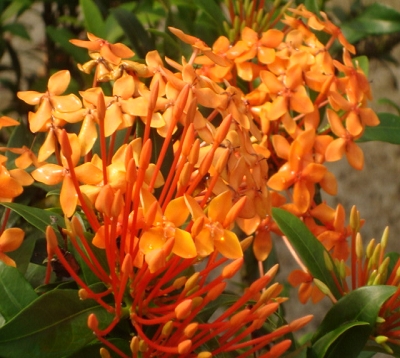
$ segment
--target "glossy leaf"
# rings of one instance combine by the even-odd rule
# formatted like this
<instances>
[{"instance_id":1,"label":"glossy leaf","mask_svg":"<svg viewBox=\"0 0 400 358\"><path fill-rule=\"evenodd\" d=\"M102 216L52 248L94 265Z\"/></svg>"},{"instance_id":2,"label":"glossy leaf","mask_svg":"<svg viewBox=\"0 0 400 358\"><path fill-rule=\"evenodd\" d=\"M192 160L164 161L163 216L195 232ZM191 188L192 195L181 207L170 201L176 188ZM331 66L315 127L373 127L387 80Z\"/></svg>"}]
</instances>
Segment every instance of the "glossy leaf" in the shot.
<instances>
[{"instance_id":1,"label":"glossy leaf","mask_svg":"<svg viewBox=\"0 0 400 358\"><path fill-rule=\"evenodd\" d=\"M2 358L36 357L47 358L57 358L69 355L83 348L95 339L93 333L87 326L87 319L90 313L95 314L103 329L111 322L113 317L93 300L87 300L81 301L76 290L54 290L41 296L0 329L0 350ZM56 302L63 303L58 305L54 304Z\"/></svg>"},{"instance_id":2,"label":"glossy leaf","mask_svg":"<svg viewBox=\"0 0 400 358\"><path fill-rule=\"evenodd\" d=\"M356 18L341 24L341 28L343 33L349 42L354 43L369 35L380 35L392 33L400 31L400 13L392 8L379 3L375 3L368 7Z\"/></svg>"},{"instance_id":3,"label":"glossy leaf","mask_svg":"<svg viewBox=\"0 0 400 358\"><path fill-rule=\"evenodd\" d=\"M100 11L97 6L93 0L81 0L79 1L83 15L85 26L88 32L92 33L96 36L101 38L106 39L107 34L105 32L105 28L103 19Z\"/></svg>"},{"instance_id":4,"label":"glossy leaf","mask_svg":"<svg viewBox=\"0 0 400 358\"><path fill-rule=\"evenodd\" d=\"M8 208L9 208L17 213L32 225L43 232L45 232L47 226L52 224L52 220L56 219L57 224L64 227L64 221L63 217L53 212L33 207L23 205L16 203L2 203L0 204Z\"/></svg>"},{"instance_id":5,"label":"glossy leaf","mask_svg":"<svg viewBox=\"0 0 400 358\"><path fill-rule=\"evenodd\" d=\"M8 266L1 261L0 262L0 314L8 321L20 312L24 308L36 299L37 299L37 295L30 284L18 270L17 268Z\"/></svg>"},{"instance_id":6,"label":"glossy leaf","mask_svg":"<svg viewBox=\"0 0 400 358\"><path fill-rule=\"evenodd\" d=\"M395 144L400 144L400 116L394 114L388 113L378 113L380 124L374 127L366 127L363 136L358 140L359 142L376 141L380 141Z\"/></svg>"},{"instance_id":7,"label":"glossy leaf","mask_svg":"<svg viewBox=\"0 0 400 358\"><path fill-rule=\"evenodd\" d=\"M145 58L147 52L155 49L155 45L152 38L150 37L148 33L138 19L135 14L122 8L117 8L112 10L113 15L116 19L118 23L124 31L130 42L134 50L140 58Z\"/></svg>"},{"instance_id":8,"label":"glossy leaf","mask_svg":"<svg viewBox=\"0 0 400 358\"><path fill-rule=\"evenodd\" d=\"M314 343L327 334L335 330L347 322L356 321L369 323L371 331L376 322L380 308L385 301L396 291L396 287L390 286L377 285L375 286L366 286L356 289L340 299L327 313L312 340Z\"/></svg>"},{"instance_id":9,"label":"glossy leaf","mask_svg":"<svg viewBox=\"0 0 400 358\"><path fill-rule=\"evenodd\" d=\"M50 37L52 41L60 46L68 55L72 56L74 60L78 63L85 63L88 59L87 50L76 46L69 42L69 40L74 38L74 35L68 30L64 28L56 28L53 26L46 26L46 34Z\"/></svg>"},{"instance_id":10,"label":"glossy leaf","mask_svg":"<svg viewBox=\"0 0 400 358\"><path fill-rule=\"evenodd\" d=\"M336 298L340 297L339 291L331 274L326 267L324 259L324 253L326 250L324 247L300 219L285 210L278 208L272 208L272 215L281 230L288 239L307 268L313 277L318 279L325 283Z\"/></svg>"},{"instance_id":11,"label":"glossy leaf","mask_svg":"<svg viewBox=\"0 0 400 358\"><path fill-rule=\"evenodd\" d=\"M334 358L338 357L345 358L357 358L364 347L372 330L371 326L366 322L350 322L342 325L322 337L313 345L308 354L308 358Z\"/></svg>"}]
</instances>

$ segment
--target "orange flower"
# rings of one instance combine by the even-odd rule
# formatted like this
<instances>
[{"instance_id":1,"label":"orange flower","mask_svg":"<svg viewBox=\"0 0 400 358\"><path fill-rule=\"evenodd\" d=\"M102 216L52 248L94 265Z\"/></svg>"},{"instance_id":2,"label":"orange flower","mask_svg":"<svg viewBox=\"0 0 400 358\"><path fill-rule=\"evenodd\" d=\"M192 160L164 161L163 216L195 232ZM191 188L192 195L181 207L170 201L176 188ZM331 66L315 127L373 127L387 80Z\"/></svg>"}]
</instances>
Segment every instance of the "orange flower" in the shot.
<instances>
[{"instance_id":1,"label":"orange flower","mask_svg":"<svg viewBox=\"0 0 400 358\"><path fill-rule=\"evenodd\" d=\"M323 180L327 172L327 168L321 164L314 163L311 150L314 144L315 134L314 130L309 130L302 133L290 146L288 157L288 162L281 167L278 172L273 175L268 181L268 186L273 189L279 191L285 190L293 186L293 201L294 207L291 205L287 206L291 208L298 214L304 214L310 206L315 190L314 186Z\"/></svg>"},{"instance_id":2,"label":"orange flower","mask_svg":"<svg viewBox=\"0 0 400 358\"><path fill-rule=\"evenodd\" d=\"M14 251L19 248L23 241L24 237L24 231L19 228L9 228L2 233L0 237L0 261L2 261L6 264L10 266L16 267L16 262L4 253Z\"/></svg>"},{"instance_id":3,"label":"orange flower","mask_svg":"<svg viewBox=\"0 0 400 358\"><path fill-rule=\"evenodd\" d=\"M238 238L234 232L226 229L231 225L238 213L235 213L235 208L232 204L232 197L230 192L226 191L213 199L210 203L207 209L207 216L203 211L200 206L193 197L185 194L185 201L194 221L192 229L192 235L194 238L197 252L200 257L205 257L211 254L216 249L224 256L230 259L234 259L244 256Z\"/></svg>"},{"instance_id":4,"label":"orange flower","mask_svg":"<svg viewBox=\"0 0 400 358\"><path fill-rule=\"evenodd\" d=\"M314 304L322 300L325 296L313 282L313 277L307 272L300 270L293 270L288 277L288 281L291 285L295 287L299 286L298 294L299 300L304 305L310 298Z\"/></svg>"},{"instance_id":5,"label":"orange flower","mask_svg":"<svg viewBox=\"0 0 400 358\"><path fill-rule=\"evenodd\" d=\"M37 111L34 113L29 111L29 119L30 128L33 133L40 131L47 131L53 120L52 115L55 110L62 112L74 112L81 108L82 104L78 97L73 94L62 96L60 95L64 93L68 86L70 81L70 74L68 70L63 70L56 73L51 76L48 81L47 92L43 93L40 93L36 91L21 91L17 93L18 98L31 105L38 105ZM55 122L57 126L63 124Z\"/></svg>"},{"instance_id":6,"label":"orange flower","mask_svg":"<svg viewBox=\"0 0 400 358\"><path fill-rule=\"evenodd\" d=\"M344 128L342 121L337 113L328 108L327 113L328 120L332 131L338 138L334 139L326 148L325 157L327 161L336 161L342 158L343 154L346 154L349 164L354 168L358 170L362 170L364 163L364 156L362 151L357 145L354 141L355 138Z\"/></svg>"},{"instance_id":7,"label":"orange flower","mask_svg":"<svg viewBox=\"0 0 400 358\"><path fill-rule=\"evenodd\" d=\"M99 52L102 57L109 62L114 65L118 65L122 58L128 58L132 57L136 54L125 45L121 43L112 44L107 41L100 38L88 32L87 31L87 35L90 41L86 41L74 39L70 40L71 43L79 47L85 48L93 52Z\"/></svg>"}]
</instances>

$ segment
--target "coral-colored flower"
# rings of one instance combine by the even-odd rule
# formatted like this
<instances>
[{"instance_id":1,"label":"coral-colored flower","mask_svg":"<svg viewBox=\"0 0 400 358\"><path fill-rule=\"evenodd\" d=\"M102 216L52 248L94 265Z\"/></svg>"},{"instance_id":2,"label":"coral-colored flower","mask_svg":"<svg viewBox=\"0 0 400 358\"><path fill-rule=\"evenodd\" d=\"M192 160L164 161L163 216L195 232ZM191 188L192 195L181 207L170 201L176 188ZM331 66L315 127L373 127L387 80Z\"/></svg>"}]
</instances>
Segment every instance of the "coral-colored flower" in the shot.
<instances>
[{"instance_id":1,"label":"coral-colored flower","mask_svg":"<svg viewBox=\"0 0 400 358\"><path fill-rule=\"evenodd\" d=\"M15 261L5 254L8 252L14 251L19 248L23 241L25 233L22 229L18 228L9 228L2 233L0 237L0 261L2 261L6 264L10 266L16 267Z\"/></svg>"},{"instance_id":2,"label":"coral-colored flower","mask_svg":"<svg viewBox=\"0 0 400 358\"><path fill-rule=\"evenodd\" d=\"M64 93L68 86L70 81L70 74L68 70L64 70L56 73L51 76L48 81L47 90L45 93L40 93L36 91L21 91L17 93L18 98L31 105L37 105L38 107L35 113L31 112L29 114L29 122L31 131L35 133L39 131L47 131L49 126L53 120L52 115L55 110L62 112L73 112L81 108L82 104L78 97L76 95L72 94L61 96Z\"/></svg>"},{"instance_id":3,"label":"coral-colored flower","mask_svg":"<svg viewBox=\"0 0 400 358\"><path fill-rule=\"evenodd\" d=\"M99 52L102 57L106 60L115 65L119 64L122 58L129 58L135 56L134 52L125 45L121 43L112 44L107 41L100 38L88 32L87 34L89 41L80 40L74 39L70 40L71 43L79 47L85 48L93 52Z\"/></svg>"},{"instance_id":4,"label":"coral-colored flower","mask_svg":"<svg viewBox=\"0 0 400 358\"><path fill-rule=\"evenodd\" d=\"M192 235L194 238L197 252L200 257L205 257L209 255L216 249L224 256L231 259L242 257L243 253L238 238L234 232L228 229L238 214L232 206L232 194L228 191L219 195L212 200L208 206L206 215L203 211L200 206L191 196L185 195L185 200L194 221L192 229Z\"/></svg>"},{"instance_id":5,"label":"coral-colored flower","mask_svg":"<svg viewBox=\"0 0 400 358\"><path fill-rule=\"evenodd\" d=\"M354 142L355 138L345 129L342 121L337 113L328 108L327 113L328 120L332 131L338 138L334 139L328 146L325 153L325 157L327 161L336 161L342 158L343 155L346 154L347 159L350 165L356 169L361 170L364 164L364 156L362 151L356 143Z\"/></svg>"},{"instance_id":6,"label":"coral-colored flower","mask_svg":"<svg viewBox=\"0 0 400 358\"><path fill-rule=\"evenodd\" d=\"M299 286L298 293L299 301L304 304L310 299L311 299L313 303L317 303L322 300L326 296L319 289L318 287L314 285L312 275L307 272L300 270L293 270L288 277L288 281L291 285L295 287Z\"/></svg>"},{"instance_id":7,"label":"coral-colored flower","mask_svg":"<svg viewBox=\"0 0 400 358\"><path fill-rule=\"evenodd\" d=\"M268 181L268 186L273 189L279 191L285 190L293 186L293 197L294 211L300 214L305 213L310 206L315 190L315 183L321 182L325 176L327 169L325 166L313 162L311 150L314 144L315 134L313 130L309 130L302 133L290 146L288 157L288 162L281 167L278 172L273 175Z\"/></svg>"}]
</instances>

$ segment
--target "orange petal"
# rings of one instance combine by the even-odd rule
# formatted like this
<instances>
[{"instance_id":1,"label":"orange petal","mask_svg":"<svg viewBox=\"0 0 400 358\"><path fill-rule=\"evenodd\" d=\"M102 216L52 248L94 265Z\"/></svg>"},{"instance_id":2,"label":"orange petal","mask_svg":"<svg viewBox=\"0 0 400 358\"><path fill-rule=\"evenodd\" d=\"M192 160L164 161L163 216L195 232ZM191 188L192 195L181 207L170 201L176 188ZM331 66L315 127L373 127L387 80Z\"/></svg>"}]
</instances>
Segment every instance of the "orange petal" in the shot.
<instances>
[{"instance_id":1,"label":"orange petal","mask_svg":"<svg viewBox=\"0 0 400 358\"><path fill-rule=\"evenodd\" d=\"M262 261L266 260L268 257L272 249L272 244L271 235L269 230L262 230L258 231L254 238L253 245L253 251L255 256L257 260Z\"/></svg>"},{"instance_id":2,"label":"orange petal","mask_svg":"<svg viewBox=\"0 0 400 358\"><path fill-rule=\"evenodd\" d=\"M155 250L162 248L165 243L165 239L163 236L163 230L160 226L160 228L153 227L143 233L140 238L139 243L139 247L142 253L146 255L154 251Z\"/></svg>"},{"instance_id":3,"label":"orange petal","mask_svg":"<svg viewBox=\"0 0 400 358\"><path fill-rule=\"evenodd\" d=\"M64 179L61 189L60 196L60 202L62 209L64 213L67 217L71 217L74 213L78 202L78 196L77 196L73 182L70 176L65 176Z\"/></svg>"},{"instance_id":4,"label":"orange petal","mask_svg":"<svg viewBox=\"0 0 400 358\"><path fill-rule=\"evenodd\" d=\"M331 161L336 161L340 160L345 152L346 144L346 140L342 138L338 138L334 140L328 145L328 146L325 153L325 157L326 161L330 162Z\"/></svg>"},{"instance_id":5,"label":"orange petal","mask_svg":"<svg viewBox=\"0 0 400 358\"><path fill-rule=\"evenodd\" d=\"M87 162L75 168L75 173L79 182L86 184L93 185L99 184L103 179L103 175L102 170L97 167L91 163Z\"/></svg>"},{"instance_id":6,"label":"orange petal","mask_svg":"<svg viewBox=\"0 0 400 358\"><path fill-rule=\"evenodd\" d=\"M180 227L185 223L188 218L189 212L188 208L186 205L184 197L179 197L169 202L165 210L164 216L165 215L167 219L167 220L172 222L176 227Z\"/></svg>"},{"instance_id":7,"label":"orange petal","mask_svg":"<svg viewBox=\"0 0 400 358\"><path fill-rule=\"evenodd\" d=\"M270 110L267 115L267 117L271 120L276 120L278 119L288 112L287 101L286 97L280 96L278 96L272 103Z\"/></svg>"},{"instance_id":8,"label":"orange petal","mask_svg":"<svg viewBox=\"0 0 400 358\"><path fill-rule=\"evenodd\" d=\"M35 180L43 183L49 185L55 185L59 183L63 180L64 174L64 168L61 166L54 164L46 164L42 166L33 171L31 174Z\"/></svg>"},{"instance_id":9,"label":"orange petal","mask_svg":"<svg viewBox=\"0 0 400 358\"><path fill-rule=\"evenodd\" d=\"M35 105L39 104L40 101L44 94L36 91L18 91L17 94L18 98L22 100L31 105Z\"/></svg>"},{"instance_id":10,"label":"orange petal","mask_svg":"<svg viewBox=\"0 0 400 358\"><path fill-rule=\"evenodd\" d=\"M299 113L304 113L302 114L310 113L314 111L314 106L306 91L304 86L298 86L290 98L290 108Z\"/></svg>"},{"instance_id":11,"label":"orange petal","mask_svg":"<svg viewBox=\"0 0 400 358\"><path fill-rule=\"evenodd\" d=\"M353 111L349 112L346 118L346 128L350 134L354 137L355 137L361 134L363 130L363 127L357 114Z\"/></svg>"},{"instance_id":12,"label":"orange petal","mask_svg":"<svg viewBox=\"0 0 400 358\"><path fill-rule=\"evenodd\" d=\"M85 155L92 149L95 142L97 138L97 131L95 122L92 115L87 115L83 120L78 138L80 145L80 151L82 156Z\"/></svg>"},{"instance_id":13,"label":"orange petal","mask_svg":"<svg viewBox=\"0 0 400 358\"><path fill-rule=\"evenodd\" d=\"M16 180L5 174L4 174L0 176L0 198L5 198L10 199L14 198L18 196L23 192L23 188L22 187Z\"/></svg>"},{"instance_id":14,"label":"orange petal","mask_svg":"<svg viewBox=\"0 0 400 358\"><path fill-rule=\"evenodd\" d=\"M370 108L359 108L359 115L363 124L364 124L367 126L377 126L380 122L378 117L374 111Z\"/></svg>"},{"instance_id":15,"label":"orange petal","mask_svg":"<svg viewBox=\"0 0 400 358\"><path fill-rule=\"evenodd\" d=\"M276 48L282 41L284 37L284 33L282 31L275 29L270 29L265 32L263 32L260 41L264 46L272 48Z\"/></svg>"},{"instance_id":16,"label":"orange petal","mask_svg":"<svg viewBox=\"0 0 400 358\"><path fill-rule=\"evenodd\" d=\"M135 88L135 84L132 76L123 76L121 77L115 81L113 88L113 94L114 96L118 96L125 100L129 99L133 95Z\"/></svg>"},{"instance_id":17,"label":"orange petal","mask_svg":"<svg viewBox=\"0 0 400 358\"><path fill-rule=\"evenodd\" d=\"M31 185L34 181L33 179L25 170L21 169L17 168L19 169L13 169L9 171L10 176L16 180L20 185L27 186Z\"/></svg>"},{"instance_id":18,"label":"orange petal","mask_svg":"<svg viewBox=\"0 0 400 358\"><path fill-rule=\"evenodd\" d=\"M342 122L340 118L337 113L330 109L327 109L327 117L331 127L333 133L339 137L343 137L347 134Z\"/></svg>"},{"instance_id":19,"label":"orange petal","mask_svg":"<svg viewBox=\"0 0 400 358\"><path fill-rule=\"evenodd\" d=\"M280 171L276 173L268 180L267 184L271 189L279 191L285 190L293 184L294 180L294 176L291 171L287 170L289 171Z\"/></svg>"},{"instance_id":20,"label":"orange petal","mask_svg":"<svg viewBox=\"0 0 400 358\"><path fill-rule=\"evenodd\" d=\"M109 44L110 49L112 52L112 53L121 58L129 58L134 56L135 54L134 52L125 45L121 43L118 43L114 44Z\"/></svg>"},{"instance_id":21,"label":"orange petal","mask_svg":"<svg viewBox=\"0 0 400 358\"><path fill-rule=\"evenodd\" d=\"M19 248L19 247L22 243L24 238L24 234L25 234L23 230L19 228L8 228L10 229L6 229L0 237L0 252L8 252L13 251Z\"/></svg>"},{"instance_id":22,"label":"orange petal","mask_svg":"<svg viewBox=\"0 0 400 358\"><path fill-rule=\"evenodd\" d=\"M223 193L214 198L210 203L208 209L208 216L212 221L216 222L223 223L229 211L232 206L232 195L230 191L227 191Z\"/></svg>"},{"instance_id":23,"label":"orange petal","mask_svg":"<svg viewBox=\"0 0 400 358\"><path fill-rule=\"evenodd\" d=\"M173 253L180 257L185 258L192 258L197 256L197 251L192 236L186 231L177 228L175 231L175 240L173 248Z\"/></svg>"},{"instance_id":24,"label":"orange petal","mask_svg":"<svg viewBox=\"0 0 400 358\"><path fill-rule=\"evenodd\" d=\"M312 280L312 276L308 273L301 270L295 270L291 272L288 277L288 281L291 285L295 287L303 283L309 282Z\"/></svg>"},{"instance_id":25,"label":"orange petal","mask_svg":"<svg viewBox=\"0 0 400 358\"><path fill-rule=\"evenodd\" d=\"M274 49L262 46L258 48L258 55L257 53L258 59L259 61L264 64L269 64L274 62L275 58L275 51Z\"/></svg>"},{"instance_id":26,"label":"orange petal","mask_svg":"<svg viewBox=\"0 0 400 358\"><path fill-rule=\"evenodd\" d=\"M308 189L305 181L301 180L294 184L293 193L293 202L296 206L298 209L300 213L305 213L309 208L311 199L310 197L310 193Z\"/></svg>"},{"instance_id":27,"label":"orange petal","mask_svg":"<svg viewBox=\"0 0 400 358\"><path fill-rule=\"evenodd\" d=\"M207 228L203 228L195 238L195 244L197 252L197 254L201 257L205 257L212 253L214 250L214 241L211 236L210 232Z\"/></svg>"},{"instance_id":28,"label":"orange petal","mask_svg":"<svg viewBox=\"0 0 400 358\"><path fill-rule=\"evenodd\" d=\"M362 170L364 165L364 157L363 152L359 146L353 142L352 141L347 144L346 150L346 154L349 164L354 168L358 170Z\"/></svg>"},{"instance_id":29,"label":"orange petal","mask_svg":"<svg viewBox=\"0 0 400 358\"><path fill-rule=\"evenodd\" d=\"M114 54L111 50L109 45L103 45L100 49L100 53L103 58L107 61L114 65L118 65L121 61L121 57L118 56Z\"/></svg>"},{"instance_id":30,"label":"orange petal","mask_svg":"<svg viewBox=\"0 0 400 358\"><path fill-rule=\"evenodd\" d=\"M225 257L229 259L235 259L239 258L243 256L243 252L238 238L234 232L228 230L224 230L224 234L221 238L214 241L214 244L217 250Z\"/></svg>"},{"instance_id":31,"label":"orange petal","mask_svg":"<svg viewBox=\"0 0 400 358\"><path fill-rule=\"evenodd\" d=\"M39 162L43 162L55 152L56 148L56 138L53 131L49 131L47 134L46 138L41 146L39 150L38 157Z\"/></svg>"},{"instance_id":32,"label":"orange petal","mask_svg":"<svg viewBox=\"0 0 400 358\"><path fill-rule=\"evenodd\" d=\"M97 247L101 249L105 249L106 245L105 244L105 228L103 224L96 232L95 235L92 240L92 244Z\"/></svg>"},{"instance_id":33,"label":"orange petal","mask_svg":"<svg viewBox=\"0 0 400 358\"><path fill-rule=\"evenodd\" d=\"M205 215L199 204L197 202L193 197L185 194L184 196L185 200L185 202L192 216L192 220L194 221L198 219L199 218L206 216Z\"/></svg>"},{"instance_id":34,"label":"orange petal","mask_svg":"<svg viewBox=\"0 0 400 358\"><path fill-rule=\"evenodd\" d=\"M63 112L73 112L77 111L82 108L82 104L80 100L76 95L72 94L67 94L69 95L59 96L52 96L51 98L51 102L55 110Z\"/></svg>"},{"instance_id":35,"label":"orange petal","mask_svg":"<svg viewBox=\"0 0 400 358\"><path fill-rule=\"evenodd\" d=\"M310 163L303 169L302 174L303 179L314 183L320 182L324 176L327 171L327 168L323 165L322 164Z\"/></svg>"},{"instance_id":36,"label":"orange petal","mask_svg":"<svg viewBox=\"0 0 400 358\"><path fill-rule=\"evenodd\" d=\"M101 46L100 42L96 42L80 40L76 39L72 39L68 41L70 42L76 46L80 47L85 48L91 51L99 51Z\"/></svg>"},{"instance_id":37,"label":"orange petal","mask_svg":"<svg viewBox=\"0 0 400 358\"><path fill-rule=\"evenodd\" d=\"M122 122L122 114L120 106L117 105L119 104L114 103L114 104L107 108L107 109L104 121L104 133L105 137L109 137L111 135L115 132Z\"/></svg>"},{"instance_id":38,"label":"orange petal","mask_svg":"<svg viewBox=\"0 0 400 358\"><path fill-rule=\"evenodd\" d=\"M268 89L270 93L277 93L281 91L285 88L281 81L277 79L277 77L272 73L268 71L261 71L260 74L261 79Z\"/></svg>"},{"instance_id":39,"label":"orange petal","mask_svg":"<svg viewBox=\"0 0 400 358\"><path fill-rule=\"evenodd\" d=\"M57 72L50 77L48 81L48 91L53 95L60 95L65 92L70 82L70 72L67 70L63 70Z\"/></svg>"},{"instance_id":40,"label":"orange petal","mask_svg":"<svg viewBox=\"0 0 400 358\"><path fill-rule=\"evenodd\" d=\"M5 254L1 252L0 253L0 261L4 262L5 264L9 266L16 267L16 265L15 261Z\"/></svg>"}]
</instances>

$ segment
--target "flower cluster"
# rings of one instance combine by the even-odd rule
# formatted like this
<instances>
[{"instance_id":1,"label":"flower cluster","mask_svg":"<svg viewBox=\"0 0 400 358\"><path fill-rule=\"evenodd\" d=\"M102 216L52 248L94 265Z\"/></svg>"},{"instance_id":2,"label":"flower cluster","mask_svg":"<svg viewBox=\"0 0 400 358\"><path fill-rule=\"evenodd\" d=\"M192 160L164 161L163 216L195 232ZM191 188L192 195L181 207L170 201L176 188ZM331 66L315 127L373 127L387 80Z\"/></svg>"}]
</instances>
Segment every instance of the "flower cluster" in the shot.
<instances>
[{"instance_id":1,"label":"flower cluster","mask_svg":"<svg viewBox=\"0 0 400 358\"><path fill-rule=\"evenodd\" d=\"M270 216L272 207L281 207L301 218L337 260L346 259L349 253L346 240L350 232L344 227L343 208L334 209L315 200L320 189L333 196L336 192L336 180L324 165L326 161L337 161L345 155L353 168L362 169L364 156L355 141L362 136L366 126L375 126L380 122L367 103L371 97L369 84L362 70L350 55L355 50L323 13L320 18L300 7L283 16L281 30L273 28L260 32L245 26L236 42L220 36L211 48L199 39L172 27L170 31L193 48L192 57L179 63L166 59L167 66L156 50L148 52L143 64L132 60L134 53L123 44L112 44L89 33L89 41L71 40L74 45L88 49L91 60L79 67L85 74L94 72L93 87L79 93L64 95L70 81L69 71L59 71L50 77L45 94L33 91L18 92L18 97L36 108L28 117L30 131L48 133L36 157L29 151L23 151L17 160L26 164L28 155L35 168L31 174L35 181L51 186L61 184L59 200L67 223L62 232L85 264L106 287L100 294L88 286L60 248L53 227L49 226L46 234L49 268L46 282L50 279L50 263L54 255L81 287L80 298L95 300L115 317L105 329L93 314L89 316L88 325L105 345L125 357L106 337L122 319L128 319L132 328L131 352L133 357L158 355L206 358L234 350L244 357L264 349L264 357L278 357L289 348L291 342L283 337L310 321L308 316L258 336L253 336L266 322L275 323L274 314L284 299L279 297L282 287L277 282L267 287L277 271L276 266L253 282L237 302L233 302L211 323L209 304L215 301L220 305L226 283L243 265L243 250L251 246L257 259L264 262L272 249L271 232L282 234ZM22 191L20 182L4 170L4 177L16 187L0 195L12 199ZM336 39L343 47L343 63L332 58L328 51ZM293 284L311 278L304 273L292 276ZM317 37L318 32L329 34L329 41L324 44ZM307 285L303 301L313 294L311 285ZM105 263L95 253L104 249ZM223 265L220 275L210 275ZM111 94L104 90L109 83ZM329 125L323 123L325 113Z\"/></svg>"}]
</instances>

